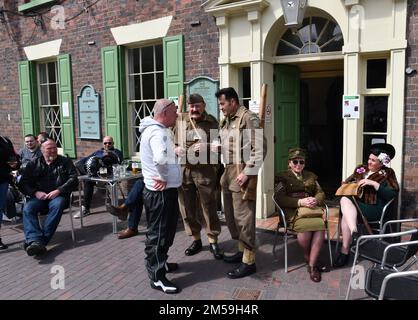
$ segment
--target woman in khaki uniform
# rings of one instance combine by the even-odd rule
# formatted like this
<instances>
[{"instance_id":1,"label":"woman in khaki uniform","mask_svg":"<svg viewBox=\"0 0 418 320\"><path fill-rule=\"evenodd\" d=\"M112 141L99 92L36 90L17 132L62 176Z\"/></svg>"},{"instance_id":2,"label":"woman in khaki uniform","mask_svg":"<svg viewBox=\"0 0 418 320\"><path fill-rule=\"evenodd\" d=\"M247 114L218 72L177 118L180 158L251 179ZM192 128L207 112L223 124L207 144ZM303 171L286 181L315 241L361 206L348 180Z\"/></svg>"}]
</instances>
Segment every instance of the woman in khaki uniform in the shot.
<instances>
[{"instance_id":1,"label":"woman in khaki uniform","mask_svg":"<svg viewBox=\"0 0 418 320\"><path fill-rule=\"evenodd\" d=\"M321 282L321 277L320 268L316 265L325 237L325 225L322 217L299 217L296 210L301 207L316 208L322 205L325 198L325 195L317 181L317 177L314 173L304 170L306 158L306 154L305 150L299 148L289 149L288 163L289 169L279 174L276 179L275 198L284 211L291 230L297 231L297 236L298 242L304 251L304 257L308 265L307 269L310 275L311 280L315 282Z\"/></svg>"}]
</instances>

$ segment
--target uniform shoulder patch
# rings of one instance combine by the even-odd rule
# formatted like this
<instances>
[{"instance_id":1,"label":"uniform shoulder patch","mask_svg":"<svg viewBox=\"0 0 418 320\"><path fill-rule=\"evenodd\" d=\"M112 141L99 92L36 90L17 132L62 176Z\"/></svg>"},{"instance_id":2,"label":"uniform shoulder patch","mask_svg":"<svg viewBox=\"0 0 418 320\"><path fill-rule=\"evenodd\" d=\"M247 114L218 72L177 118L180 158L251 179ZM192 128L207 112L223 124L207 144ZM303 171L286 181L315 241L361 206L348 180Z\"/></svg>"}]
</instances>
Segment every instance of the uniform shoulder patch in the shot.
<instances>
[{"instance_id":1,"label":"uniform shoulder patch","mask_svg":"<svg viewBox=\"0 0 418 320\"><path fill-rule=\"evenodd\" d=\"M254 128L259 128L260 126L260 121L257 115L253 114L251 114L249 118L249 120Z\"/></svg>"}]
</instances>

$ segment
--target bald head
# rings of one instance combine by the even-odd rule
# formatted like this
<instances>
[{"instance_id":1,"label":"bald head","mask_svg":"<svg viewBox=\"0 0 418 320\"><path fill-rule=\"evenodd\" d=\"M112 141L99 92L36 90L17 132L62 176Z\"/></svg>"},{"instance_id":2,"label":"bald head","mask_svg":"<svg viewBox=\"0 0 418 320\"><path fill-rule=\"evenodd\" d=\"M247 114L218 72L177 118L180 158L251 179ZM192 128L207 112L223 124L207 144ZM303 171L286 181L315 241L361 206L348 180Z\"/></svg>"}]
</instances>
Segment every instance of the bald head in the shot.
<instances>
[{"instance_id":1,"label":"bald head","mask_svg":"<svg viewBox=\"0 0 418 320\"><path fill-rule=\"evenodd\" d=\"M154 117L153 115L154 120L155 120L163 124L164 126L169 127L174 126L177 116L177 108L173 100L165 99L160 99L155 102L153 110Z\"/></svg>"},{"instance_id":2,"label":"bald head","mask_svg":"<svg viewBox=\"0 0 418 320\"><path fill-rule=\"evenodd\" d=\"M49 163L54 161L57 157L57 147L56 143L53 139L49 138L44 142L42 143L41 147L41 151L43 155L46 162Z\"/></svg>"}]
</instances>

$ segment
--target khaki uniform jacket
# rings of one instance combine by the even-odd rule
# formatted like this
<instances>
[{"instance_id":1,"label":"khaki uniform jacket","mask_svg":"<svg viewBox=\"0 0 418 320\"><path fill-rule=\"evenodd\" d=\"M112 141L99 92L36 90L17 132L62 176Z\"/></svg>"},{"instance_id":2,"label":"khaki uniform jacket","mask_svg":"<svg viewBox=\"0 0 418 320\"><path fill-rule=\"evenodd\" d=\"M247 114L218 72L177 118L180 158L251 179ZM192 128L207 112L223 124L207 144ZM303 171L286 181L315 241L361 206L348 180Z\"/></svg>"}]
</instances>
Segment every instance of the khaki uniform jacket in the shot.
<instances>
[{"instance_id":1,"label":"khaki uniform jacket","mask_svg":"<svg viewBox=\"0 0 418 320\"><path fill-rule=\"evenodd\" d=\"M279 174L276 179L275 188L275 199L285 212L287 216L293 216L298 206L298 200L309 196L314 197L317 199L319 205L322 205L325 198L325 194L317 181L317 176L312 172L305 170L302 171L302 180L299 180L290 169Z\"/></svg>"},{"instance_id":2,"label":"khaki uniform jacket","mask_svg":"<svg viewBox=\"0 0 418 320\"><path fill-rule=\"evenodd\" d=\"M229 177L223 177L223 181L222 186L234 192L239 192L242 188L234 181L238 174L237 163L240 163L240 170L244 172L247 176L256 176L263 162L267 151L266 142L262 130L258 131L254 129L262 129L260 126L260 120L256 114L241 106L234 115L224 118L220 126L220 133L222 148L223 163L227 166L232 166L237 169L227 170L229 174L234 175Z\"/></svg>"}]
</instances>

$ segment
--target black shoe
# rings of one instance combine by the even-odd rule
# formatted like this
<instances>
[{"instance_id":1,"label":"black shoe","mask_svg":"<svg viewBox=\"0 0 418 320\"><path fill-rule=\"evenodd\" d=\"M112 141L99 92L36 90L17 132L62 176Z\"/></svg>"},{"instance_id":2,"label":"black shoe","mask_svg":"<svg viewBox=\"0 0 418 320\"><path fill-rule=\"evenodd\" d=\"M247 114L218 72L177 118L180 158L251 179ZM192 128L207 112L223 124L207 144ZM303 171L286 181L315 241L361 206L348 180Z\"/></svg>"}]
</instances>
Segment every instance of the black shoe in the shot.
<instances>
[{"instance_id":1,"label":"black shoe","mask_svg":"<svg viewBox=\"0 0 418 320\"><path fill-rule=\"evenodd\" d=\"M176 263L168 263L168 261L165 265L165 269L167 273L173 272L177 270L179 267L180 266Z\"/></svg>"},{"instance_id":2,"label":"black shoe","mask_svg":"<svg viewBox=\"0 0 418 320\"><path fill-rule=\"evenodd\" d=\"M344 254L341 252L340 252L333 264L334 269L335 268L338 268L343 267L348 264L349 258L349 254Z\"/></svg>"},{"instance_id":3,"label":"black shoe","mask_svg":"<svg viewBox=\"0 0 418 320\"><path fill-rule=\"evenodd\" d=\"M0 240L0 250L4 250L8 248L8 246L3 243L1 237Z\"/></svg>"},{"instance_id":4,"label":"black shoe","mask_svg":"<svg viewBox=\"0 0 418 320\"><path fill-rule=\"evenodd\" d=\"M215 259L219 260L223 258L223 251L219 246L217 243L212 243L209 245L210 251L213 255Z\"/></svg>"},{"instance_id":5,"label":"black shoe","mask_svg":"<svg viewBox=\"0 0 418 320\"><path fill-rule=\"evenodd\" d=\"M151 287L154 289L159 290L165 293L170 294L174 294L179 292L180 290L179 288L170 281L164 277L162 277L162 278L156 281L151 280L150 283Z\"/></svg>"},{"instance_id":6,"label":"black shoe","mask_svg":"<svg viewBox=\"0 0 418 320\"><path fill-rule=\"evenodd\" d=\"M38 256L43 254L47 251L45 246L41 243L36 241L33 241L26 249L28 256Z\"/></svg>"},{"instance_id":7,"label":"black shoe","mask_svg":"<svg viewBox=\"0 0 418 320\"><path fill-rule=\"evenodd\" d=\"M243 254L244 253L240 251L235 254L231 256L227 256L225 255L223 256L223 260L228 263L238 263L242 261Z\"/></svg>"},{"instance_id":8,"label":"black shoe","mask_svg":"<svg viewBox=\"0 0 418 320\"><path fill-rule=\"evenodd\" d=\"M245 277L250 275L256 272L256 267L255 263L250 265L245 263L241 263L237 268L227 273L227 276L232 279L235 279Z\"/></svg>"},{"instance_id":9,"label":"black shoe","mask_svg":"<svg viewBox=\"0 0 418 320\"><path fill-rule=\"evenodd\" d=\"M202 244L201 240L194 240L192 244L185 250L185 255L187 256L191 256L196 254L202 250Z\"/></svg>"}]
</instances>

